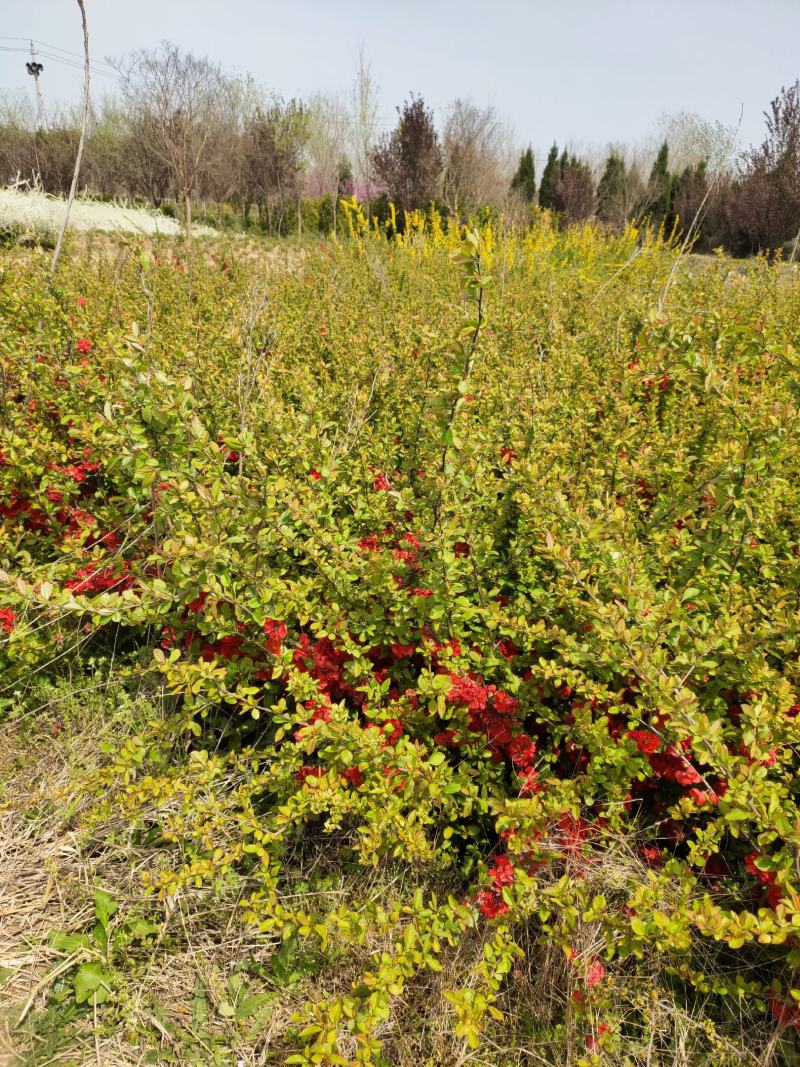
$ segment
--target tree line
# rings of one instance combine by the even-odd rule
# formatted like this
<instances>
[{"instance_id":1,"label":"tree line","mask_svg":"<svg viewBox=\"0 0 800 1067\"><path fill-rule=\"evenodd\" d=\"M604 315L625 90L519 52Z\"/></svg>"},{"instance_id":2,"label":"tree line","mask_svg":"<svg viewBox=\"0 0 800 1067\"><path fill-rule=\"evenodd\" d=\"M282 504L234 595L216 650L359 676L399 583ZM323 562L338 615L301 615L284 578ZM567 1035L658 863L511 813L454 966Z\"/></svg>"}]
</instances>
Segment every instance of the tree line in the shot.
<instances>
[{"instance_id":1,"label":"tree line","mask_svg":"<svg viewBox=\"0 0 800 1067\"><path fill-rule=\"evenodd\" d=\"M189 231L199 209L275 235L306 230L328 232L340 225L338 205L343 197L357 197L370 217L402 227L406 212L436 207L441 213L466 219L490 211L520 222L544 209L565 225L595 219L612 229L647 220L669 232L689 233L699 250L720 247L739 255L775 249L795 239L800 229L800 81L781 91L768 108L763 143L737 153L732 130L684 113L663 120L660 141L648 150L619 144L595 159L553 144L538 177L533 148L515 149L513 135L493 109L458 99L451 104L439 129L423 97L412 94L398 109L394 128L379 133L377 88L369 65L361 55L349 98L320 94L298 101L264 93L248 78L231 78L215 63L165 42L114 61L119 91L92 108L81 179L85 193L146 203L181 214ZM77 115L63 110L43 129L36 111L23 100L7 98L0 103L0 183L35 183L51 194L67 193L78 139Z\"/></svg>"}]
</instances>

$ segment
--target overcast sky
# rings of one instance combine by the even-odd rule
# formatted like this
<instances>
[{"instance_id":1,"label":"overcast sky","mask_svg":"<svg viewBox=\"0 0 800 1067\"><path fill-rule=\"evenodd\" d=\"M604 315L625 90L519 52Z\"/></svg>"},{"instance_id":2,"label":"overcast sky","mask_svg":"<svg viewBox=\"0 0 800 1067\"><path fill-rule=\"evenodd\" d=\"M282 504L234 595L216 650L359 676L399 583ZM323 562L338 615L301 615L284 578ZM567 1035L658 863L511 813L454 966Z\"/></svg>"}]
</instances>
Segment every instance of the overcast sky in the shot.
<instances>
[{"instance_id":1,"label":"overcast sky","mask_svg":"<svg viewBox=\"0 0 800 1067\"><path fill-rule=\"evenodd\" d=\"M251 73L260 84L285 96L304 96L316 90L349 93L361 44L380 87L380 114L384 127L393 123L394 109L411 91L422 94L440 117L450 100L458 96L494 106L512 124L520 144L531 142L538 153L553 141L583 146L638 140L651 133L662 113L687 110L736 126L741 112L741 142L761 140L762 112L781 87L800 77L800 0L449 0L153 0L86 0L93 59L99 62L137 47L152 47L164 38L218 61L230 72ZM0 88L33 92L24 54L6 49L25 48L31 36L44 54L56 47L63 61L81 49L79 12L75 0L0 0ZM79 99L81 70L42 54L45 102ZM115 81L96 73L92 92L113 91Z\"/></svg>"}]
</instances>

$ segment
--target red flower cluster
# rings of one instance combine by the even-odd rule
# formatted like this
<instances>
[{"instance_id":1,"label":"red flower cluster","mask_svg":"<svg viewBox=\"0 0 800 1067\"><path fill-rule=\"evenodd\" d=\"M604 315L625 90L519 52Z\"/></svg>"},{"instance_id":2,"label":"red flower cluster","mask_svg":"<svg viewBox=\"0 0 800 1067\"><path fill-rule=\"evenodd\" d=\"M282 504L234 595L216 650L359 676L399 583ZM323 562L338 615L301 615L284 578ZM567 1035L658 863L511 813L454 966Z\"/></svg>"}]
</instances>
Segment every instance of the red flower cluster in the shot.
<instances>
[{"instance_id":1,"label":"red flower cluster","mask_svg":"<svg viewBox=\"0 0 800 1067\"><path fill-rule=\"evenodd\" d=\"M348 653L336 648L327 636L314 642L303 632L298 646L293 652L293 664L297 670L311 675L317 682L321 690L330 698L337 701L349 695L356 704L363 704L365 694L358 691L344 679L343 665L351 658Z\"/></svg>"},{"instance_id":2,"label":"red flower cluster","mask_svg":"<svg viewBox=\"0 0 800 1067\"><path fill-rule=\"evenodd\" d=\"M245 640L241 633L226 635L213 642L204 644L201 651L201 656L206 662L218 657L229 661L242 657L242 646Z\"/></svg>"},{"instance_id":3,"label":"red flower cluster","mask_svg":"<svg viewBox=\"0 0 800 1067\"><path fill-rule=\"evenodd\" d=\"M80 483L84 481L88 475L98 470L101 464L97 463L91 463L85 460L84 461L66 466L62 472L77 482Z\"/></svg>"},{"instance_id":4,"label":"red flower cluster","mask_svg":"<svg viewBox=\"0 0 800 1067\"><path fill-rule=\"evenodd\" d=\"M654 754L649 756L651 766L656 776L663 779L673 781L686 787L695 785L702 782L702 777L693 765L684 757L678 754L671 744L663 754Z\"/></svg>"},{"instance_id":5,"label":"red flower cluster","mask_svg":"<svg viewBox=\"0 0 800 1067\"><path fill-rule=\"evenodd\" d=\"M513 865L507 855L499 855L494 860L489 869L489 876L497 890L502 890L503 886L508 886L512 884L515 878L515 870Z\"/></svg>"},{"instance_id":6,"label":"red flower cluster","mask_svg":"<svg viewBox=\"0 0 800 1067\"><path fill-rule=\"evenodd\" d=\"M9 607L0 608L0 627L6 634L10 634L15 627L17 617L15 612Z\"/></svg>"},{"instance_id":7,"label":"red flower cluster","mask_svg":"<svg viewBox=\"0 0 800 1067\"><path fill-rule=\"evenodd\" d=\"M783 892L777 884L777 872L768 870L763 870L756 866L756 861L762 854L755 850L744 857L744 864L746 869L765 889L765 897L770 907L774 909L784 897Z\"/></svg>"},{"instance_id":8,"label":"red flower cluster","mask_svg":"<svg viewBox=\"0 0 800 1067\"><path fill-rule=\"evenodd\" d=\"M74 576L64 583L65 587L80 595L89 595L107 591L120 592L131 587L134 581L133 576L128 573L130 565L127 561L123 561L122 565L123 573L119 573L117 568L110 566L102 567L97 564L91 563L77 569Z\"/></svg>"},{"instance_id":9,"label":"red flower cluster","mask_svg":"<svg viewBox=\"0 0 800 1067\"><path fill-rule=\"evenodd\" d=\"M661 745L661 741L659 737L650 731L639 729L628 731L627 736L634 741L639 751L646 754L651 755L655 754L659 749Z\"/></svg>"},{"instance_id":10,"label":"red flower cluster","mask_svg":"<svg viewBox=\"0 0 800 1067\"><path fill-rule=\"evenodd\" d=\"M364 777L358 766L351 766L342 773L342 779L354 788L358 788L364 783Z\"/></svg>"},{"instance_id":11,"label":"red flower cluster","mask_svg":"<svg viewBox=\"0 0 800 1067\"><path fill-rule=\"evenodd\" d=\"M488 919L492 919L506 915L509 911L509 907L500 894L492 890L486 889L481 889L477 895L477 901L482 914Z\"/></svg>"},{"instance_id":12,"label":"red flower cluster","mask_svg":"<svg viewBox=\"0 0 800 1067\"><path fill-rule=\"evenodd\" d=\"M269 653L276 656L280 654L283 642L288 632L285 622L276 620L270 618L266 618L262 626L262 630L267 639L265 645L266 648Z\"/></svg>"},{"instance_id":13,"label":"red flower cluster","mask_svg":"<svg viewBox=\"0 0 800 1067\"><path fill-rule=\"evenodd\" d=\"M92 349L92 342L85 338L81 338L76 342L75 349L77 352L83 355L87 354Z\"/></svg>"},{"instance_id":14,"label":"red flower cluster","mask_svg":"<svg viewBox=\"0 0 800 1067\"><path fill-rule=\"evenodd\" d=\"M325 771L323 767L317 766L309 766L307 765L300 768L300 770L296 773L295 778L302 783L311 778L319 778L325 775Z\"/></svg>"},{"instance_id":15,"label":"red flower cluster","mask_svg":"<svg viewBox=\"0 0 800 1067\"><path fill-rule=\"evenodd\" d=\"M520 710L520 702L492 684L488 685L472 676L460 676L450 673L452 684L447 696L448 702L466 707L469 714L469 726L472 731L485 736L495 760L509 759L514 769L525 780L527 792L537 791L536 777L533 765L536 753L536 744L523 732L512 727L513 718Z\"/></svg>"},{"instance_id":16,"label":"red flower cluster","mask_svg":"<svg viewBox=\"0 0 800 1067\"><path fill-rule=\"evenodd\" d=\"M193 613L198 613L203 610L207 601L209 595L209 591L201 591L196 598L187 605L187 611Z\"/></svg>"}]
</instances>

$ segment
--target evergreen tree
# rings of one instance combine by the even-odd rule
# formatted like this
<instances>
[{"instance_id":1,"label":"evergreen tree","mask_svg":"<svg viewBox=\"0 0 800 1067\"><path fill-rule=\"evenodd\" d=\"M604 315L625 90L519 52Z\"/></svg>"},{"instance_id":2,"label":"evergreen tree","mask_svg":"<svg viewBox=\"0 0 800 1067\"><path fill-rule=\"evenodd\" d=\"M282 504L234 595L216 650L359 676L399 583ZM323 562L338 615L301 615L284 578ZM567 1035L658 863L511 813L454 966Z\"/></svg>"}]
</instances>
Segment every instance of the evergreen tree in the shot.
<instances>
[{"instance_id":1,"label":"evergreen tree","mask_svg":"<svg viewBox=\"0 0 800 1067\"><path fill-rule=\"evenodd\" d=\"M558 177L555 188L553 208L566 223L575 223L584 221L593 216L596 209L596 192L591 169L587 163L564 151L558 163Z\"/></svg>"},{"instance_id":2,"label":"evergreen tree","mask_svg":"<svg viewBox=\"0 0 800 1067\"><path fill-rule=\"evenodd\" d=\"M559 178L559 159L557 145L554 143L549 152L539 188L539 203L541 207L553 210L556 186Z\"/></svg>"},{"instance_id":3,"label":"evergreen tree","mask_svg":"<svg viewBox=\"0 0 800 1067\"><path fill-rule=\"evenodd\" d=\"M536 188L535 165L532 149L530 145L521 155L518 166L511 183L511 189L519 194L524 201L532 204L536 196Z\"/></svg>"},{"instance_id":4,"label":"evergreen tree","mask_svg":"<svg viewBox=\"0 0 800 1067\"><path fill-rule=\"evenodd\" d=\"M604 171L597 188L598 206L598 215L603 221L616 225L624 223L626 182L626 170L625 163L621 156L612 151L608 157Z\"/></svg>"},{"instance_id":5,"label":"evergreen tree","mask_svg":"<svg viewBox=\"0 0 800 1067\"><path fill-rule=\"evenodd\" d=\"M665 141L661 146L651 171L648 188L649 194L649 211L655 223L659 224L668 220L672 209L673 177L669 171L669 154L668 145Z\"/></svg>"}]
</instances>

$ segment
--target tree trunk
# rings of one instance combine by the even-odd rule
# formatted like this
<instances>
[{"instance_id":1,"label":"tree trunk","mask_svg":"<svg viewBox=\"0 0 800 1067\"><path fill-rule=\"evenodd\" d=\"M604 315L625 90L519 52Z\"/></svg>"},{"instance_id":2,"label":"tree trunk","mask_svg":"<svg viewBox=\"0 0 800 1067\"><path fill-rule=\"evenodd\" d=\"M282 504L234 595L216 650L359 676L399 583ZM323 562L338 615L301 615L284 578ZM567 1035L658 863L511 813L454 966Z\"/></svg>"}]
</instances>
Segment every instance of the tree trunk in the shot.
<instances>
[{"instance_id":1,"label":"tree trunk","mask_svg":"<svg viewBox=\"0 0 800 1067\"><path fill-rule=\"evenodd\" d=\"M58 264L68 223L70 211L76 194L81 164L89 112L89 85L90 77L89 54L89 40L85 8L83 0L77 0L82 20L84 56L83 105L82 109L80 133L70 189L62 227L56 243L50 271L50 281L54 277Z\"/></svg>"},{"instance_id":2,"label":"tree trunk","mask_svg":"<svg viewBox=\"0 0 800 1067\"><path fill-rule=\"evenodd\" d=\"M190 190L185 187L183 191L184 207L184 216L186 243L190 245L191 239L192 213Z\"/></svg>"}]
</instances>

